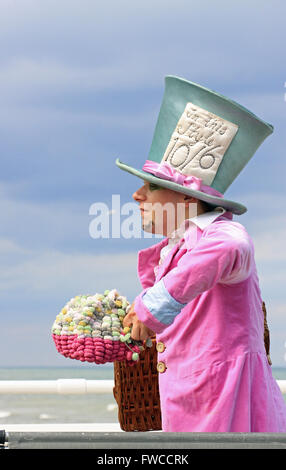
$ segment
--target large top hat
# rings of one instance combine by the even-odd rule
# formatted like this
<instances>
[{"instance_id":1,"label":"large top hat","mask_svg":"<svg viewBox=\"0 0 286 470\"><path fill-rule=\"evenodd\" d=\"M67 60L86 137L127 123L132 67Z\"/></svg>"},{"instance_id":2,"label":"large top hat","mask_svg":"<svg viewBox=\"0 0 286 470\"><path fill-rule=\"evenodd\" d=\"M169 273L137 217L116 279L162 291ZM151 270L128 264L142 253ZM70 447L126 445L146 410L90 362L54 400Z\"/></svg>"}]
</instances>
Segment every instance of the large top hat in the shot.
<instances>
[{"instance_id":1,"label":"large top hat","mask_svg":"<svg viewBox=\"0 0 286 470\"><path fill-rule=\"evenodd\" d=\"M195 197L214 206L220 206L236 214L242 214L247 210L244 205L224 198L224 193L252 157L265 138L273 132L273 126L265 122L244 107L220 94L197 84L174 76L166 76L165 81L165 91L148 158L141 170L133 168L117 159L116 164L122 169L135 175L140 178L163 187Z\"/></svg>"}]
</instances>

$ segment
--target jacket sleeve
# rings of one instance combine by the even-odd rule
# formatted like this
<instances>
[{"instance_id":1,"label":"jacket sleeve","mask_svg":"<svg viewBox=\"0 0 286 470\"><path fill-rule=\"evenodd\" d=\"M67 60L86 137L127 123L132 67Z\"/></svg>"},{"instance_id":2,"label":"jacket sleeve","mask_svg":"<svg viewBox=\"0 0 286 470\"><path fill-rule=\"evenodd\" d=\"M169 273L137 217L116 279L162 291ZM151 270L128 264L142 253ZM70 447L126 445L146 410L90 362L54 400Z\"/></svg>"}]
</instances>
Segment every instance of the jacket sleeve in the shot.
<instances>
[{"instance_id":1,"label":"jacket sleeve","mask_svg":"<svg viewBox=\"0 0 286 470\"><path fill-rule=\"evenodd\" d=\"M213 287L218 283L230 285L244 280L248 278L253 268L253 244L243 226L237 223L228 224L221 222L212 224L206 230L195 247L184 254L179 261L177 266L167 273L162 279L149 289L145 289L135 300L135 311L139 319L156 333L160 333L173 322L175 318L187 304L199 295Z\"/></svg>"}]
</instances>

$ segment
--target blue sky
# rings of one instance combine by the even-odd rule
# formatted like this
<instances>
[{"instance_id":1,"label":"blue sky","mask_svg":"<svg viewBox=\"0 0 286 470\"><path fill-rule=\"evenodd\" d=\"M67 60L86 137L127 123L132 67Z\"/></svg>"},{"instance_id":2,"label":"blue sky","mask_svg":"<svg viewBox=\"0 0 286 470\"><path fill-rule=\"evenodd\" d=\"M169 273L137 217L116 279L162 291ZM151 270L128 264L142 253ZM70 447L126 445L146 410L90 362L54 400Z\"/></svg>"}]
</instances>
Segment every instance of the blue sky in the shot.
<instances>
[{"instance_id":1,"label":"blue sky","mask_svg":"<svg viewBox=\"0 0 286 470\"><path fill-rule=\"evenodd\" d=\"M50 329L56 315L68 299L78 293L98 292L114 286L131 300L140 292L136 263L138 250L155 242L149 239L92 239L89 234L90 205L100 200L110 206L112 194L120 194L122 204L131 201L131 195L141 182L127 173L121 172L114 164L116 158L138 167L142 166L148 154L164 90L164 76L177 75L215 90L240 103L274 126L274 134L268 138L226 193L226 198L240 201L248 207L248 213L235 218L245 225L254 241L262 294L267 306L271 336L271 351L274 365L285 366L286 317L285 272L286 251L284 245L286 227L285 210L285 134L286 115L285 24L286 4L282 1L176 1L172 5L160 0L151 2L71 0L2 0L0 7L0 152L1 159L0 192L1 229L0 234L0 310L1 318L0 343L0 366L75 365L57 354L51 340Z\"/></svg>"}]
</instances>

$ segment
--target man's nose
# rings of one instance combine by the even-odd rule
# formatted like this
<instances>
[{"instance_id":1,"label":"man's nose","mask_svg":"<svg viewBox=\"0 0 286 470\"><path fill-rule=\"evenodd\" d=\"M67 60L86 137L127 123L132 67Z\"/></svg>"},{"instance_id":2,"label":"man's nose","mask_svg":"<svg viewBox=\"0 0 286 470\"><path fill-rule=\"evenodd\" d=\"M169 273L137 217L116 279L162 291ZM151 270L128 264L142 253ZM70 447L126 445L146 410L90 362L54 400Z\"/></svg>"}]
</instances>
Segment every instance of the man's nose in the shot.
<instances>
[{"instance_id":1,"label":"man's nose","mask_svg":"<svg viewBox=\"0 0 286 470\"><path fill-rule=\"evenodd\" d=\"M142 186L142 187L135 191L132 196L134 200L138 202L143 200L146 199L145 191L144 190L144 186Z\"/></svg>"}]
</instances>

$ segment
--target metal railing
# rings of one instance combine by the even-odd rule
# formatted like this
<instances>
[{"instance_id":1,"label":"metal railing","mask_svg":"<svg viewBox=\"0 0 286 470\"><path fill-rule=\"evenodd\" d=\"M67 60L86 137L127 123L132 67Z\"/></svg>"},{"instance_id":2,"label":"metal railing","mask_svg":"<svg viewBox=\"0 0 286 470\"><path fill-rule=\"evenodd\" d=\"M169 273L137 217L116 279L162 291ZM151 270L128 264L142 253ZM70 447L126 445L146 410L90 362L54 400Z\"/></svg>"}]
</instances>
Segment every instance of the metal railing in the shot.
<instances>
[{"instance_id":1,"label":"metal railing","mask_svg":"<svg viewBox=\"0 0 286 470\"><path fill-rule=\"evenodd\" d=\"M75 432L44 432L40 433L34 432L8 432L5 439L7 449L102 449L102 454L112 455L111 449L124 449L124 455L133 456L131 468L136 468L140 462L143 463L140 456L141 453L147 454L146 449L157 449L161 455L165 449L172 449L171 454L177 454L179 449L186 449L185 455L189 454L190 459L189 463L196 463L196 467L200 467L202 462L201 457L196 461L191 449L282 449L286 450L286 433L205 433L189 432L185 433L157 432L124 432L120 433L114 432L87 432L83 433ZM243 459L242 464L249 460L249 455L243 454ZM254 456L256 464L258 455ZM258 467L262 467L259 460Z\"/></svg>"}]
</instances>

